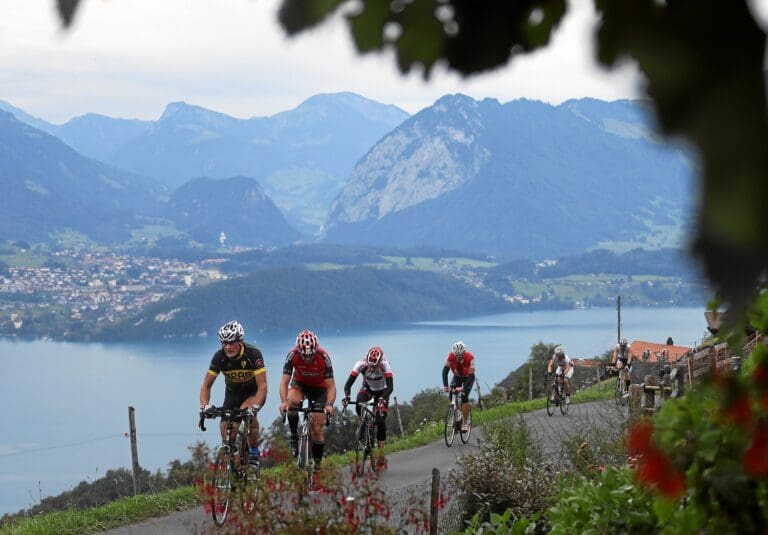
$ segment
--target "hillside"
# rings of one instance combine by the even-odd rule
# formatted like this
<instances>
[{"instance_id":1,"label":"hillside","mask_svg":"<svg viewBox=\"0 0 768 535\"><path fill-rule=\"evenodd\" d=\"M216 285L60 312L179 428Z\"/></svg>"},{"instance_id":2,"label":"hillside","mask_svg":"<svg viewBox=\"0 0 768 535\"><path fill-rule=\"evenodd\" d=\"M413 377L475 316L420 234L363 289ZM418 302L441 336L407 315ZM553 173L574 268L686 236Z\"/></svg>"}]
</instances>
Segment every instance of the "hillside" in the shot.
<instances>
[{"instance_id":1,"label":"hillside","mask_svg":"<svg viewBox=\"0 0 768 535\"><path fill-rule=\"evenodd\" d=\"M254 179L239 176L220 180L205 178L191 180L173 192L167 203L167 215L175 224L177 229L185 233L192 239L201 243L210 248L214 248L221 244L222 233L225 238L224 243L241 246L262 247L269 247L289 244L300 237L299 232L288 223L283 215Z\"/></svg>"},{"instance_id":2,"label":"hillside","mask_svg":"<svg viewBox=\"0 0 768 535\"><path fill-rule=\"evenodd\" d=\"M329 243L444 247L506 256L559 256L576 253L605 242L632 242L654 246L665 235L679 234L686 224L691 203L688 193L693 174L690 159L677 148L657 143L650 135L648 114L642 105L628 101L604 102L588 99L566 102L558 106L522 99L503 104L491 99L477 101L462 95L449 95L410 118L376 144L356 167L342 193L334 202L323 230L323 240Z\"/></svg>"},{"instance_id":3,"label":"hillside","mask_svg":"<svg viewBox=\"0 0 768 535\"><path fill-rule=\"evenodd\" d=\"M233 317L262 331L294 330L301 325L317 330L391 325L400 322L463 316L509 310L507 303L490 293L473 287L448 275L408 270L386 270L365 268L319 271L289 268L259 271L249 275L189 290L169 300L149 305L137 315L114 325L107 325L88 336L98 340L144 340L205 335Z\"/></svg>"},{"instance_id":4,"label":"hillside","mask_svg":"<svg viewBox=\"0 0 768 535\"><path fill-rule=\"evenodd\" d=\"M131 230L143 226L149 220L162 215L160 195L165 193L165 188L147 179L82 156L57 138L17 120L9 113L0 111L0 228L3 238L31 241L47 241L50 233L74 231L95 240L110 243L128 240Z\"/></svg>"}]
</instances>

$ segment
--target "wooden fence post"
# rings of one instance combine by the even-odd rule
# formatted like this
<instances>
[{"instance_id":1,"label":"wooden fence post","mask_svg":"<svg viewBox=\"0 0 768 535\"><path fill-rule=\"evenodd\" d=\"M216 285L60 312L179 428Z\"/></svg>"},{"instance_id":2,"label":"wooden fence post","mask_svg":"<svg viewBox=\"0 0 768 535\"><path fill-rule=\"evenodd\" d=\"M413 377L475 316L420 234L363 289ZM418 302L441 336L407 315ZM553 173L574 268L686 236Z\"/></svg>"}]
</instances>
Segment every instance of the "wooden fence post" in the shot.
<instances>
[{"instance_id":1,"label":"wooden fence post","mask_svg":"<svg viewBox=\"0 0 768 535\"><path fill-rule=\"evenodd\" d=\"M528 381L529 385L529 401L533 399L533 366L529 366L529 376Z\"/></svg>"},{"instance_id":2,"label":"wooden fence post","mask_svg":"<svg viewBox=\"0 0 768 535\"><path fill-rule=\"evenodd\" d=\"M431 498L430 503L430 535L436 535L438 532L438 504L440 480L440 473L437 468L433 468L432 473Z\"/></svg>"},{"instance_id":3,"label":"wooden fence post","mask_svg":"<svg viewBox=\"0 0 768 535\"><path fill-rule=\"evenodd\" d=\"M137 441L135 419L135 410L133 406L129 406L128 410L129 416L129 432L131 448L133 480L133 487L134 495L138 495L139 489L138 480L140 467L138 462Z\"/></svg>"},{"instance_id":4,"label":"wooden fence post","mask_svg":"<svg viewBox=\"0 0 768 535\"><path fill-rule=\"evenodd\" d=\"M630 420L634 420L641 416L642 414L643 386L638 384L630 384L628 400L629 405L628 410L628 415Z\"/></svg>"},{"instance_id":5,"label":"wooden fence post","mask_svg":"<svg viewBox=\"0 0 768 535\"><path fill-rule=\"evenodd\" d=\"M395 407L395 411L399 428L401 437L404 436L404 432L400 413L398 404L397 399L398 398L394 397Z\"/></svg>"}]
</instances>

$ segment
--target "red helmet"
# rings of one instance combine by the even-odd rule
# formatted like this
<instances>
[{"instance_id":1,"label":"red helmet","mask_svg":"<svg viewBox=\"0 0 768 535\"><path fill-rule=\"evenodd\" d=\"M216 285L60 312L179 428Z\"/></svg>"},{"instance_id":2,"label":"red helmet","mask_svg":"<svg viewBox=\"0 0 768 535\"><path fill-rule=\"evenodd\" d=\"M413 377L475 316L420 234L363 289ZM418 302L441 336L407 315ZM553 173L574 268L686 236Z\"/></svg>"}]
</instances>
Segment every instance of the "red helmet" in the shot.
<instances>
[{"instance_id":1,"label":"red helmet","mask_svg":"<svg viewBox=\"0 0 768 535\"><path fill-rule=\"evenodd\" d=\"M367 364L371 366L377 366L383 358L384 354L382 349L377 346L373 347L367 352L366 359Z\"/></svg>"},{"instance_id":2,"label":"red helmet","mask_svg":"<svg viewBox=\"0 0 768 535\"><path fill-rule=\"evenodd\" d=\"M299 333L296 340L296 344L301 354L305 356L313 355L316 351L318 346L318 341L316 335L312 331L305 329Z\"/></svg>"}]
</instances>

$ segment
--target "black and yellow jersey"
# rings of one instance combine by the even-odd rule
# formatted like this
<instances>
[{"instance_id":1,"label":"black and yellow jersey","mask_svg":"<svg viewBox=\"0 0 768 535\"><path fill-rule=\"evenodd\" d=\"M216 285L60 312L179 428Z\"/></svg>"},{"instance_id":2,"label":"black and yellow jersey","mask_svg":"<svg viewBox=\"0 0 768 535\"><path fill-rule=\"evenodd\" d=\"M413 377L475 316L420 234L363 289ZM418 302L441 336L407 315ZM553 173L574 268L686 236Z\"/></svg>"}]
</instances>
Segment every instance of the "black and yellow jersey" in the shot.
<instances>
[{"instance_id":1,"label":"black and yellow jersey","mask_svg":"<svg viewBox=\"0 0 768 535\"><path fill-rule=\"evenodd\" d=\"M244 343L238 356L231 358L227 357L223 349L219 349L212 358L209 368L208 373L216 376L220 373L224 373L227 392L238 393L253 389L256 384L256 376L266 371L262 354L260 348Z\"/></svg>"}]
</instances>

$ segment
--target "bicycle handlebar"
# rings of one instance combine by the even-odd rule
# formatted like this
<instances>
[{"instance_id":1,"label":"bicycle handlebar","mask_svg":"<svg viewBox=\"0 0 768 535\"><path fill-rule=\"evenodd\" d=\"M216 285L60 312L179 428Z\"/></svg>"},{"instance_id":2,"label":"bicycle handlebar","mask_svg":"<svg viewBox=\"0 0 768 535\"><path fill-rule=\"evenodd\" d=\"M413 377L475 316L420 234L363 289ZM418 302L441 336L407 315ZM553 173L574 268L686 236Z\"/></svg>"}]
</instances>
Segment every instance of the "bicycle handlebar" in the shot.
<instances>
[{"instance_id":1,"label":"bicycle handlebar","mask_svg":"<svg viewBox=\"0 0 768 535\"><path fill-rule=\"evenodd\" d=\"M294 411L302 413L306 415L313 413L321 413L326 414L325 408L315 408L300 407L296 408L290 408L283 413L283 423L286 423L288 411ZM330 426L331 416L327 415L325 423L325 426Z\"/></svg>"},{"instance_id":2,"label":"bicycle handlebar","mask_svg":"<svg viewBox=\"0 0 768 535\"><path fill-rule=\"evenodd\" d=\"M247 415L253 409L226 409L219 407L212 406L200 413L200 418L198 426L200 430L205 432L207 430L204 424L205 419L213 419L220 417L223 419L230 419L240 418Z\"/></svg>"},{"instance_id":3,"label":"bicycle handlebar","mask_svg":"<svg viewBox=\"0 0 768 535\"><path fill-rule=\"evenodd\" d=\"M382 408L379 403L375 403L371 400L366 402L348 401L347 405L358 405L364 408L363 409L375 414L376 411ZM346 413L346 405L343 410Z\"/></svg>"}]
</instances>

